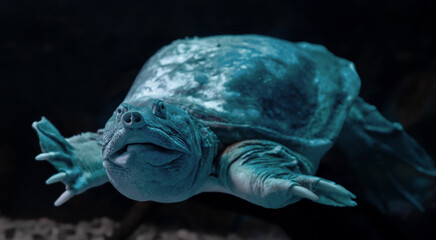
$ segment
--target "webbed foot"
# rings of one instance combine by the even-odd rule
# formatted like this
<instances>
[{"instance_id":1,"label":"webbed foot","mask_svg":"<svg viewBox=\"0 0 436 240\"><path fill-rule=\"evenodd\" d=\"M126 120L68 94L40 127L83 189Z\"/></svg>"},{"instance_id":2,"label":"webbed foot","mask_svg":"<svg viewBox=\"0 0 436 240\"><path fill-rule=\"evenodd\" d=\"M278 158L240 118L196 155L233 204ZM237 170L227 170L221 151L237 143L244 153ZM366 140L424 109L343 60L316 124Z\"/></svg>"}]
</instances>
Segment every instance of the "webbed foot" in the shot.
<instances>
[{"instance_id":1,"label":"webbed foot","mask_svg":"<svg viewBox=\"0 0 436 240\"><path fill-rule=\"evenodd\" d=\"M348 206L355 206L358 204L353 200L356 196L341 186L331 181L319 177L308 175L312 173L309 160L300 154L294 152L282 145L266 140L247 140L229 147L221 157L220 166L219 179L228 190L227 192L267 208L280 208L296 202L304 198L323 204L341 207Z\"/></svg>"},{"instance_id":2,"label":"webbed foot","mask_svg":"<svg viewBox=\"0 0 436 240\"><path fill-rule=\"evenodd\" d=\"M293 185L290 189L291 194L298 197L305 198L309 199L318 203L335 206L342 207L348 206L352 207L358 205L353 199L357 197L340 185L328 180L314 176L304 175L298 175L292 182L296 182L296 185Z\"/></svg>"},{"instance_id":3,"label":"webbed foot","mask_svg":"<svg viewBox=\"0 0 436 240\"><path fill-rule=\"evenodd\" d=\"M358 205L354 200L356 196L341 186L331 181L319 177L299 174L289 173L272 174L266 178L245 174L244 178L250 178L249 182L241 179L242 175L231 173L232 181L232 190L237 193L242 194L248 200L259 205L269 208L279 208L296 202L304 198L322 204L340 207L352 207Z\"/></svg>"},{"instance_id":4,"label":"webbed foot","mask_svg":"<svg viewBox=\"0 0 436 240\"><path fill-rule=\"evenodd\" d=\"M65 185L66 189L53 204L59 206L78 194L82 193L88 189L102 184L108 181L102 162L101 151L101 147L98 143L96 134L92 133L87 133L66 139L58 131L44 116L39 122L35 122L31 125L37 132L40 141L40 145L42 152L34 158L39 161L47 161L55 167L58 172L46 180L46 184L51 184L61 182Z\"/></svg>"}]
</instances>

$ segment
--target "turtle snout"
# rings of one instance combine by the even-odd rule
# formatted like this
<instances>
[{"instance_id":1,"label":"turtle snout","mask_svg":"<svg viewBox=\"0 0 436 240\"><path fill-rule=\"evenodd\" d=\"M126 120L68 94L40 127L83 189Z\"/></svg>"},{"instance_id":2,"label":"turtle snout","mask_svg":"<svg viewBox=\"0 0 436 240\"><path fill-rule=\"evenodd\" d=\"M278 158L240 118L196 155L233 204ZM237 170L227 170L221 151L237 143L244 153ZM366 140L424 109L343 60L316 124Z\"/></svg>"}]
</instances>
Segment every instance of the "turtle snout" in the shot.
<instances>
[{"instance_id":1,"label":"turtle snout","mask_svg":"<svg viewBox=\"0 0 436 240\"><path fill-rule=\"evenodd\" d=\"M127 112L123 114L122 119L122 123L125 128L141 128L145 126L145 123L144 119L140 113L138 112L132 111L134 112Z\"/></svg>"}]
</instances>

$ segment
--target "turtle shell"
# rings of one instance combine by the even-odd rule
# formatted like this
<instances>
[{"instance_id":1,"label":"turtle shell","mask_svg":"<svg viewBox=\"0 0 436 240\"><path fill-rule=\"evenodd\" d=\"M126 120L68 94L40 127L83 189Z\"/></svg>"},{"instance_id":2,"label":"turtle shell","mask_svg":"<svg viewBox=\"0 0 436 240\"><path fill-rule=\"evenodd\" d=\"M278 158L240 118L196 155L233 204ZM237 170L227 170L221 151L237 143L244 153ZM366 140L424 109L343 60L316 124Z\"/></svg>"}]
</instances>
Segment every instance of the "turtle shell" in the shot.
<instances>
[{"instance_id":1,"label":"turtle shell","mask_svg":"<svg viewBox=\"0 0 436 240\"><path fill-rule=\"evenodd\" d=\"M267 139L276 141L302 153L316 158L322 156L331 146L339 132L350 108L359 91L360 81L353 64L332 54L322 46L306 43L294 43L269 37L254 35L242 35L236 36L224 35L209 37L178 40L164 47L148 60L141 70L127 96L125 102L135 105L152 98L158 98L182 108L211 128L224 145L247 139Z\"/></svg>"}]
</instances>

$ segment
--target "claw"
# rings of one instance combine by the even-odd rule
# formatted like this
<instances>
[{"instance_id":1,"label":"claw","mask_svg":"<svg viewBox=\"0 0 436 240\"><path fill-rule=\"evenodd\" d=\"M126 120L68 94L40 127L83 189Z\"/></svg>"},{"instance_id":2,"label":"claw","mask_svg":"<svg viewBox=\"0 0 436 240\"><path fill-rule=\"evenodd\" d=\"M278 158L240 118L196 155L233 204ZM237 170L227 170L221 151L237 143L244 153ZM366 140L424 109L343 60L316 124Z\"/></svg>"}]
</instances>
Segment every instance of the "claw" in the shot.
<instances>
[{"instance_id":1,"label":"claw","mask_svg":"<svg viewBox=\"0 0 436 240\"><path fill-rule=\"evenodd\" d=\"M35 158L35 160L39 161L48 160L55 160L53 159L60 160L68 161L70 160L68 156L65 155L65 153L57 152L46 152L48 153L44 153L38 154Z\"/></svg>"},{"instance_id":2,"label":"claw","mask_svg":"<svg viewBox=\"0 0 436 240\"><path fill-rule=\"evenodd\" d=\"M35 158L35 160L40 161L44 160L48 160L54 156L54 153L50 152L51 153L44 153L38 154Z\"/></svg>"},{"instance_id":3,"label":"claw","mask_svg":"<svg viewBox=\"0 0 436 240\"><path fill-rule=\"evenodd\" d=\"M35 120L32 124L32 128L35 130L37 130L37 126L38 122L36 121Z\"/></svg>"},{"instance_id":4,"label":"claw","mask_svg":"<svg viewBox=\"0 0 436 240\"><path fill-rule=\"evenodd\" d=\"M55 200L54 206L57 206L56 207L61 205L68 201L70 199L75 195L75 191L73 190L67 190L65 191L64 191L56 201Z\"/></svg>"},{"instance_id":5,"label":"claw","mask_svg":"<svg viewBox=\"0 0 436 240\"><path fill-rule=\"evenodd\" d=\"M347 190L343 187L337 184L321 180L317 185L316 187L320 187L324 189L323 190L327 191L334 192L338 191L352 198L353 199L357 197L352 193Z\"/></svg>"},{"instance_id":6,"label":"claw","mask_svg":"<svg viewBox=\"0 0 436 240\"><path fill-rule=\"evenodd\" d=\"M47 179L45 183L48 185L51 184L59 182L66 180L67 176L67 173L63 172L60 172L52 176L48 179Z\"/></svg>"},{"instance_id":7,"label":"claw","mask_svg":"<svg viewBox=\"0 0 436 240\"><path fill-rule=\"evenodd\" d=\"M315 201L319 200L319 197L314 193L308 189L301 186L292 186L290 190L294 195L305 198L309 199L313 201Z\"/></svg>"}]
</instances>

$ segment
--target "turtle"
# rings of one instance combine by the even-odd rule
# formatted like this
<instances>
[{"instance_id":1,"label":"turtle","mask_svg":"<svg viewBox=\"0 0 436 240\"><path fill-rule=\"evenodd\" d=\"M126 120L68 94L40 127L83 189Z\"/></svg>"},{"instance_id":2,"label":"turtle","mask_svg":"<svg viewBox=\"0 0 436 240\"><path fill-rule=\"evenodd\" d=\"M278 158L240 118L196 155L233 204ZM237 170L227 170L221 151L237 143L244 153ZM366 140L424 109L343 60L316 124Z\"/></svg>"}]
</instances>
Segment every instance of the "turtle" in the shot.
<instances>
[{"instance_id":1,"label":"turtle","mask_svg":"<svg viewBox=\"0 0 436 240\"><path fill-rule=\"evenodd\" d=\"M59 171L46 181L47 185L61 181L67 188L55 202L55 206L61 205L73 197L91 188L109 182L123 195L134 200L170 203L183 201L202 192L219 192L233 195L265 208L282 208L305 198L320 204L342 207L357 205L355 195L339 184L315 175L322 157L336 144L349 158L375 202L386 207L396 200L392 197L394 193L423 210L423 202L434 189L436 170L433 160L414 139L407 134L399 123L388 121L371 105L359 97L360 80L353 63L329 52L324 46L305 42L294 43L272 37L249 35L225 35L179 39L162 48L144 64L125 98L112 114L103 129L64 138L52 123L44 117L32 125L39 137L42 153L36 156L36 160L47 160Z\"/></svg>"}]
</instances>

